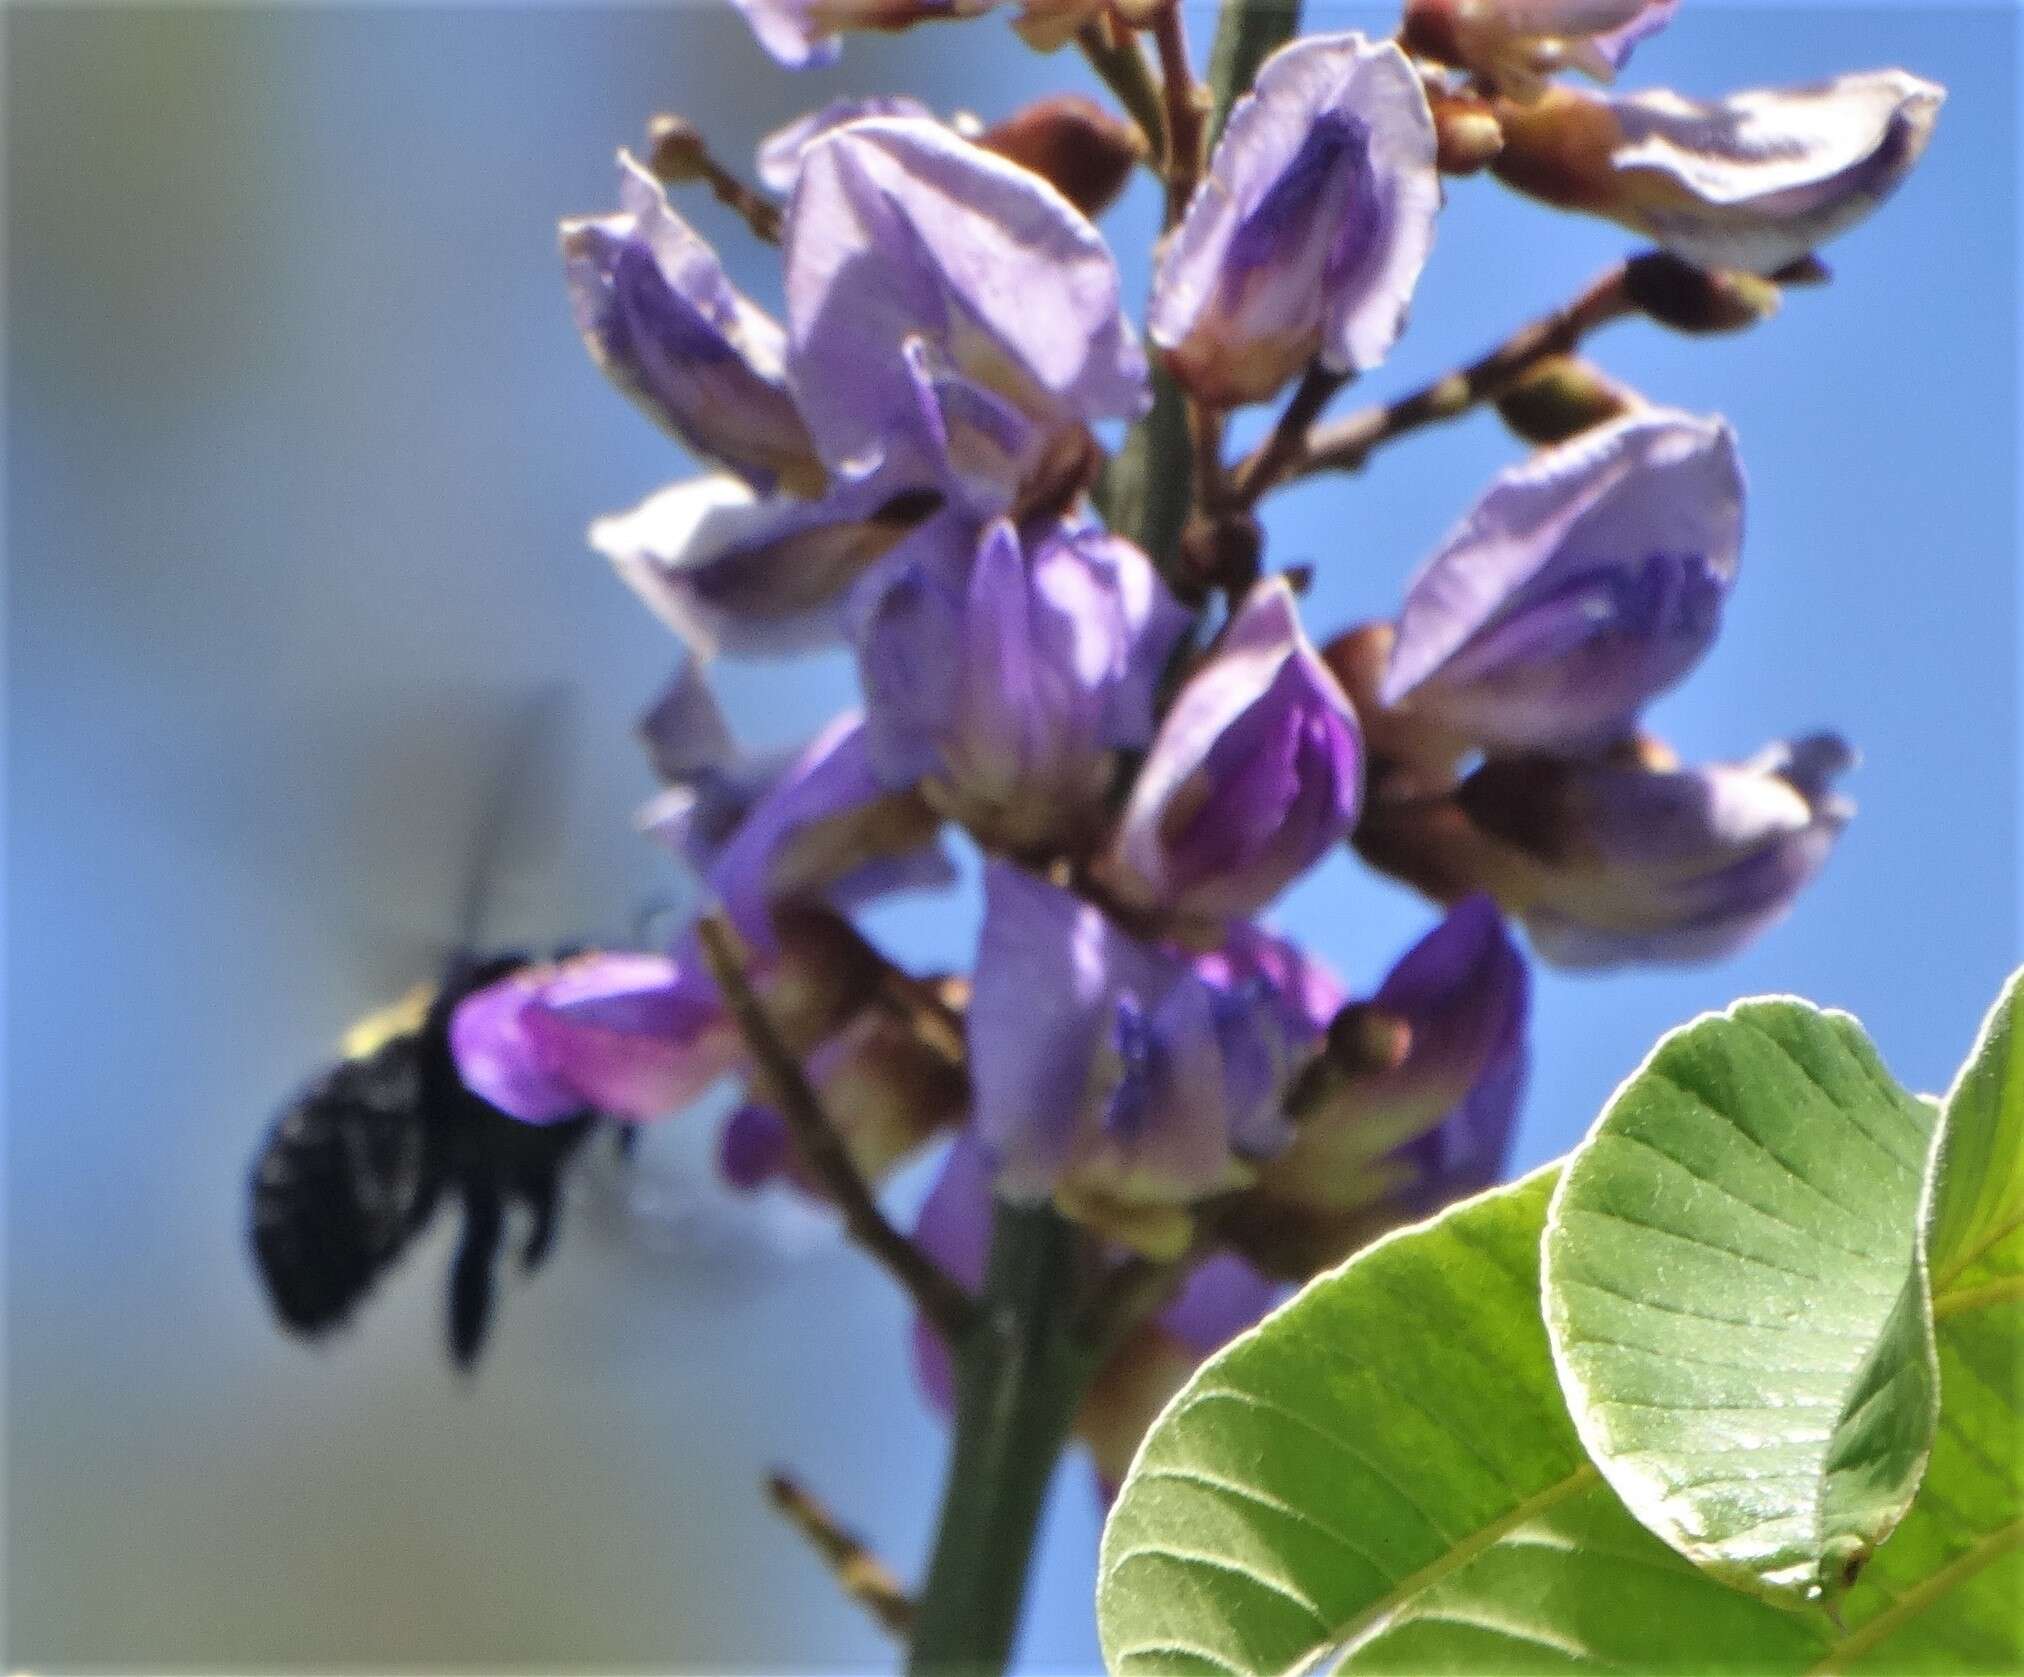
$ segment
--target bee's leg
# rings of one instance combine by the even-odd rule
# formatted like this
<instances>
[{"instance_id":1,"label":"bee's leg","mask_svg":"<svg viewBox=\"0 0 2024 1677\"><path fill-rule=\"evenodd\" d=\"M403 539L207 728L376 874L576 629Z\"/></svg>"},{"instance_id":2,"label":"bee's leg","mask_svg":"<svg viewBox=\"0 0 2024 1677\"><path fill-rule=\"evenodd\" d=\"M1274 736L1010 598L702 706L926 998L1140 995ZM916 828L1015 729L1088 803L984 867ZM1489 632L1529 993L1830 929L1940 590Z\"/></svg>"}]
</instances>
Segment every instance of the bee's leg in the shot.
<instances>
[{"instance_id":1,"label":"bee's leg","mask_svg":"<svg viewBox=\"0 0 2024 1677\"><path fill-rule=\"evenodd\" d=\"M545 1260L552 1248L556 1228L560 1181L560 1170L551 1174L534 1176L523 1185L523 1194L531 1210L532 1223L520 1254L523 1271L532 1272Z\"/></svg>"},{"instance_id":2,"label":"bee's leg","mask_svg":"<svg viewBox=\"0 0 2024 1677\"><path fill-rule=\"evenodd\" d=\"M503 1207L496 1187L488 1181L467 1184L464 1190L464 1226L451 1271L449 1302L449 1349L457 1368L467 1370L473 1366L487 1333L494 1295L494 1266L504 1233Z\"/></svg>"}]
</instances>

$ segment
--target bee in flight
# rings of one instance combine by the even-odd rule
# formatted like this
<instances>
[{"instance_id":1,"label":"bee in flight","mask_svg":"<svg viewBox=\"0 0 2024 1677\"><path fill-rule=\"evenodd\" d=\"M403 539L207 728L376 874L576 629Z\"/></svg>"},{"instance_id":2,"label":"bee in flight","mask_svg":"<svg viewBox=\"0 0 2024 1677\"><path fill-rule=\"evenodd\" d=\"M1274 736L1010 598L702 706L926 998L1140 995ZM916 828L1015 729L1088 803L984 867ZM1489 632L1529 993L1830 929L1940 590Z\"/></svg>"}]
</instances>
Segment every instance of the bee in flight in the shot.
<instances>
[{"instance_id":1,"label":"bee in flight","mask_svg":"<svg viewBox=\"0 0 2024 1677\"><path fill-rule=\"evenodd\" d=\"M589 1112L538 1126L508 1116L465 1088L450 1052L447 1028L458 1001L522 966L519 958L453 959L441 985L422 988L352 1027L341 1058L318 1074L272 1123L251 1174L251 1242L259 1272L278 1318L289 1330L316 1339L341 1326L434 1218L455 1202L463 1224L448 1280L448 1349L458 1368L470 1368L482 1347L493 1308L497 1265L507 1238L507 1209L518 1204L528 1215L528 1230L518 1252L524 1271L536 1270L553 1246L563 1174L603 1120Z\"/></svg>"},{"instance_id":2,"label":"bee in flight","mask_svg":"<svg viewBox=\"0 0 2024 1677\"><path fill-rule=\"evenodd\" d=\"M521 957L450 956L439 984L422 986L357 1023L344 1038L341 1057L317 1074L270 1124L250 1174L250 1239L256 1266L279 1322L294 1333L318 1339L342 1326L435 1218L455 1207L463 1220L448 1282L448 1350L457 1368L471 1368L486 1339L510 1211L519 1207L529 1218L518 1260L531 1273L552 1249L564 1176L595 1130L614 1127L626 1152L634 1132L587 1112L543 1125L520 1123L469 1091L458 1074L447 1036L459 1001L527 964ZM503 873L525 870L534 853L529 790L555 786L564 694L539 692L510 724L501 772L493 783L467 865L455 948L472 948Z\"/></svg>"}]
</instances>

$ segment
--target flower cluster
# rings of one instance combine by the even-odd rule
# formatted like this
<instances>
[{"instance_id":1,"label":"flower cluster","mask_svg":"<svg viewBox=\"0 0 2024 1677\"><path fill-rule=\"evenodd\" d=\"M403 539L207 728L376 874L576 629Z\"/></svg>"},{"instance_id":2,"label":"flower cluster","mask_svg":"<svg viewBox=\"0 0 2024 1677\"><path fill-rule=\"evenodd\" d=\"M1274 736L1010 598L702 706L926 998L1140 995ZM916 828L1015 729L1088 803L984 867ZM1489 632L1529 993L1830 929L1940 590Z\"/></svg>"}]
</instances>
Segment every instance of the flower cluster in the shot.
<instances>
[{"instance_id":1,"label":"flower cluster","mask_svg":"<svg viewBox=\"0 0 2024 1677\"><path fill-rule=\"evenodd\" d=\"M764 141L757 172L775 203L684 142L651 170L620 155L617 213L565 223L561 242L576 319L596 365L710 471L592 526L591 540L689 650L641 730L663 789L645 814L743 950L752 999L865 1181L953 1136L916 1240L960 1284L980 1284L992 1203L1051 1207L1087 1231L1103 1271L1163 1265L1173 1285L1122 1334L1079 1417L1109 1478L1186 1369L1298 1279L1503 1171L1526 1070L1527 957L1576 967L1719 957L1777 918L1822 863L1850 810L1832 787L1850 752L1819 735L1731 764L1686 768L1640 721L1708 652L1740 569L1745 497L1736 436L1724 421L1651 404L1569 357L1581 330L1630 312L1701 331L1759 319L1803 258L1882 201L1924 147L1940 92L1898 71L1713 102L1593 93L1553 80L1563 70L1607 80L1675 0L1411 0L1398 40L1313 34L1273 52L1208 145L1173 6L1026 0L1021 33L1151 77L1136 31L1159 35L1169 101L1129 123L1081 100L1049 100L986 130L903 99L833 103ZM452 1032L465 1079L496 1106L537 1124L591 1107L642 1120L677 1111L727 1074L750 1084L722 1139L730 1179L833 1193L757 1065L750 1023L692 931L663 952L594 954L519 974L463 1003ZM1390 410L1314 425L1333 391L1387 359L1434 246L1444 172L1482 167L1547 202L1614 218L1658 243L1556 327ZM1259 562L1256 506L1289 476L1362 461L1393 433L1492 400L1540 450L1504 469L1405 588L1397 617L1310 641L1295 579ZM1285 889L1343 846L1438 901L1444 914L1365 998L1265 924ZM851 647L864 701L798 752L743 753L709 695L704 664L828 641ZM945 843L958 832L984 853L983 921L973 971L923 977L898 970L849 921L873 895L950 882ZM967 0L739 0L763 44L789 66L833 57L839 33L981 12ZM1140 334L1094 215L1141 158L1160 168L1171 209ZM780 318L740 293L666 187L706 178L780 249ZM1194 479L1182 540L1123 510L1130 456L1159 446L1155 397L1186 412ZM1224 416L1293 391L1278 430L1246 461L1220 458ZM923 1326L923 1377L946 1397L946 1348Z\"/></svg>"}]
</instances>

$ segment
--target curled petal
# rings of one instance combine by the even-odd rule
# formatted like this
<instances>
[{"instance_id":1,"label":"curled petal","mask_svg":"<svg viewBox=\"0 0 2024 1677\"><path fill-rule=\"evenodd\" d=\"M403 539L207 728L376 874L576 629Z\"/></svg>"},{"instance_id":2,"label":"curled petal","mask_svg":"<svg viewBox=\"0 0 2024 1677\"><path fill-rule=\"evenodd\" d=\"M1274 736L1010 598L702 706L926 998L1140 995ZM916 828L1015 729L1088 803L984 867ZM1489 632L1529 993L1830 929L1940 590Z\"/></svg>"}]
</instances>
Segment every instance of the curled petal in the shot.
<instances>
[{"instance_id":1,"label":"curled petal","mask_svg":"<svg viewBox=\"0 0 2024 1677\"><path fill-rule=\"evenodd\" d=\"M1252 94L1237 102L1211 167L1160 263L1148 327L1178 378L1203 400L1222 407L1263 400L1317 357L1329 371L1352 375L1380 364L1394 344L1431 245L1440 200L1434 121L1419 79L1399 47L1350 34L1303 38L1268 59Z\"/></svg>"},{"instance_id":2,"label":"curled petal","mask_svg":"<svg viewBox=\"0 0 2024 1677\"><path fill-rule=\"evenodd\" d=\"M731 285L713 251L669 205L663 188L627 154L621 153L620 213L562 222L560 237L571 298L579 329L594 359L620 389L689 449L730 469L756 489L810 493L820 488L824 475L786 384L782 329Z\"/></svg>"},{"instance_id":3,"label":"curled petal","mask_svg":"<svg viewBox=\"0 0 2024 1677\"><path fill-rule=\"evenodd\" d=\"M1410 0L1403 27L1407 45L1442 62L1461 67L1505 94L1527 100L1538 96L1552 72L1574 69L1604 83L1613 79L1637 44L1672 21L1679 0Z\"/></svg>"},{"instance_id":4,"label":"curled petal","mask_svg":"<svg viewBox=\"0 0 2024 1677\"><path fill-rule=\"evenodd\" d=\"M1470 515L1411 583L1379 697L1384 704L1462 741L1492 751L1578 751L1604 744L1630 730L1643 706L1682 678L1711 645L1737 567L1742 531L1743 482L1732 433L1723 422L1652 410L1605 424L1501 474Z\"/></svg>"},{"instance_id":5,"label":"curled petal","mask_svg":"<svg viewBox=\"0 0 2024 1677\"><path fill-rule=\"evenodd\" d=\"M1114 842L1100 865L1105 883L1128 907L1175 921L1219 923L1248 917L1313 864L1355 827L1361 788L1361 737L1351 703L1301 631L1291 590L1277 577L1254 588L1206 664L1188 680L1165 718L1135 782Z\"/></svg>"},{"instance_id":6,"label":"curled petal","mask_svg":"<svg viewBox=\"0 0 2024 1677\"><path fill-rule=\"evenodd\" d=\"M822 457L845 476L860 476L888 457L896 439L919 435L924 388L944 405L965 385L1045 436L1070 425L1137 416L1148 403L1144 357L1119 308L1117 270L1096 229L1045 181L931 121L889 117L852 123L806 147L784 238L791 377Z\"/></svg>"},{"instance_id":7,"label":"curled petal","mask_svg":"<svg viewBox=\"0 0 2024 1677\"><path fill-rule=\"evenodd\" d=\"M1863 220L1902 183L1927 146L1945 95L1943 88L1901 70L1852 74L1815 86L1747 91L1708 103L1663 91L1598 100L1563 89L1505 120L1506 147L1495 165L1506 181L1555 203L1607 216L1652 238L1674 254L1699 266L1776 273Z\"/></svg>"},{"instance_id":8,"label":"curled petal","mask_svg":"<svg viewBox=\"0 0 2024 1677\"><path fill-rule=\"evenodd\" d=\"M590 529L589 540L651 609L704 657L720 650L746 655L790 651L837 638L847 591L935 502L916 493L889 494L879 480L842 486L820 499L760 498L735 478L718 476L678 483L658 492L627 513L600 519Z\"/></svg>"},{"instance_id":9,"label":"curled petal","mask_svg":"<svg viewBox=\"0 0 2024 1677\"><path fill-rule=\"evenodd\" d=\"M688 659L641 719L637 730L664 788L636 817L639 828L659 840L699 878L708 878L726 846L763 796L779 783L799 755L798 751L747 753L734 741L698 661Z\"/></svg>"},{"instance_id":10,"label":"curled petal","mask_svg":"<svg viewBox=\"0 0 2024 1677\"><path fill-rule=\"evenodd\" d=\"M839 58L841 33L860 30L897 31L925 21L970 17L989 9L993 0L732 0L748 22L761 46L783 67L796 70L829 66Z\"/></svg>"},{"instance_id":11,"label":"curled petal","mask_svg":"<svg viewBox=\"0 0 2024 1677\"><path fill-rule=\"evenodd\" d=\"M706 976L692 965L654 955L592 954L549 966L528 967L466 998L451 1016L451 1047L467 1087L501 1110L529 1122L552 1122L591 1109L632 1119L656 1118L690 1102L738 1060L739 1040Z\"/></svg>"}]
</instances>

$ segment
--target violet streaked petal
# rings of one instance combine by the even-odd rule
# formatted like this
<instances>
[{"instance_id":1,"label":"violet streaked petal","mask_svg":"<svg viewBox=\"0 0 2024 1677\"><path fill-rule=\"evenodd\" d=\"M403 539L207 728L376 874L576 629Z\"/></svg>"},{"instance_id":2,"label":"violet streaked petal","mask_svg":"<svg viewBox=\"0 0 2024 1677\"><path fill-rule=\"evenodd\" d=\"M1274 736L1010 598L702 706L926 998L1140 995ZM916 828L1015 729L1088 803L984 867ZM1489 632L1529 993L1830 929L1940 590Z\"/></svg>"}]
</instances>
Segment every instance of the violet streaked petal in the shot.
<instances>
[{"instance_id":1,"label":"violet streaked petal","mask_svg":"<svg viewBox=\"0 0 2024 1677\"><path fill-rule=\"evenodd\" d=\"M1400 48L1352 33L1299 39L1265 61L1254 91L1236 104L1209 171L1159 264L1148 328L1178 378L1202 399L1222 407L1263 400L1317 357L1332 372L1352 374L1380 364L1396 340L1431 243L1440 200L1434 122L1420 80Z\"/></svg>"},{"instance_id":2,"label":"violet streaked petal","mask_svg":"<svg viewBox=\"0 0 2024 1677\"><path fill-rule=\"evenodd\" d=\"M560 238L576 322L594 359L622 390L681 442L706 460L719 461L761 491L780 487L802 494L819 488L824 474L786 386L782 329L731 285L713 251L672 209L660 184L621 152L620 213L562 222Z\"/></svg>"},{"instance_id":3,"label":"violet streaked petal","mask_svg":"<svg viewBox=\"0 0 2024 1677\"><path fill-rule=\"evenodd\" d=\"M1741 551L1743 482L1732 433L1725 423L1657 409L1607 423L1504 472L1410 585L1379 699L1461 741L1498 752L1587 750L1625 734L1645 704L1679 680L1711 645Z\"/></svg>"},{"instance_id":4,"label":"violet streaked petal","mask_svg":"<svg viewBox=\"0 0 2024 1677\"><path fill-rule=\"evenodd\" d=\"M858 122L817 139L805 151L784 237L791 374L800 404L825 460L846 475L860 475L884 458L893 434L917 429L919 390L901 352L916 338L931 348L936 368L1005 401L1045 433L1075 423L1138 416L1148 401L1143 355L1119 309L1117 269L1097 230L1046 182L930 121L889 117Z\"/></svg>"},{"instance_id":5,"label":"violet streaked petal","mask_svg":"<svg viewBox=\"0 0 2024 1677\"><path fill-rule=\"evenodd\" d=\"M1129 797L1114 843L1100 865L1106 883L1126 905L1182 922L1239 920L1255 912L1353 829L1361 796L1361 738L1352 706L1301 631L1292 593L1283 580L1274 577L1253 589L1205 666L1188 679L1164 720Z\"/></svg>"}]
</instances>

